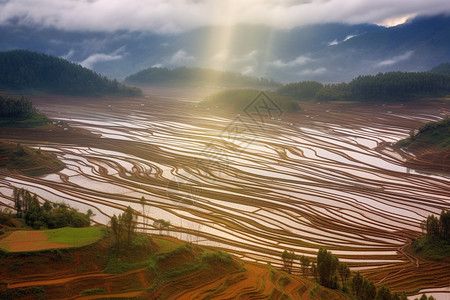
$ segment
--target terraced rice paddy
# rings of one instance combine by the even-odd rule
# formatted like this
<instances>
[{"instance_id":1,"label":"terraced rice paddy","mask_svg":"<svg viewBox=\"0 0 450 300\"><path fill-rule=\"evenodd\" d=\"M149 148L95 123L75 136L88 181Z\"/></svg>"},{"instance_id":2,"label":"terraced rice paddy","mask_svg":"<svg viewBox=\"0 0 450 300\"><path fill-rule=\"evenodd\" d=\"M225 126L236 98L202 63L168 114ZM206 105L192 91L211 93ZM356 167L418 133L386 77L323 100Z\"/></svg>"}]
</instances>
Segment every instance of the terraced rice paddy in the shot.
<instances>
[{"instance_id":1,"label":"terraced rice paddy","mask_svg":"<svg viewBox=\"0 0 450 300\"><path fill-rule=\"evenodd\" d=\"M102 136L73 136L69 134L49 132L47 136L26 137L21 140L55 153L68 167L55 174L36 179L0 170L0 201L11 206L12 187L24 187L51 201L64 201L84 211L91 207L97 222L106 223L113 214L130 205L141 214L139 219L141 230L158 233L151 225L157 218L171 221L169 234L193 242L225 249L246 260L281 265L280 254L285 249L313 257L320 247L327 247L355 270L359 269L377 283L385 283L394 290L412 290L420 288L445 288L449 286L450 270L447 264L420 261L403 250L411 239L420 235L420 220L450 207L450 177L442 174L423 174L403 167L401 157L389 147L387 143L406 137L409 131L427 121L437 120L450 112L450 104L432 102L425 108L413 104L390 106L366 104L302 104L304 112L262 116L252 119L242 111L239 116L216 112L196 106L203 95L198 91L193 95L184 90L150 89L145 99L109 100L38 98L32 101L51 118L64 120L72 126L86 129ZM141 205L140 198L145 197L145 206Z\"/></svg>"}]
</instances>

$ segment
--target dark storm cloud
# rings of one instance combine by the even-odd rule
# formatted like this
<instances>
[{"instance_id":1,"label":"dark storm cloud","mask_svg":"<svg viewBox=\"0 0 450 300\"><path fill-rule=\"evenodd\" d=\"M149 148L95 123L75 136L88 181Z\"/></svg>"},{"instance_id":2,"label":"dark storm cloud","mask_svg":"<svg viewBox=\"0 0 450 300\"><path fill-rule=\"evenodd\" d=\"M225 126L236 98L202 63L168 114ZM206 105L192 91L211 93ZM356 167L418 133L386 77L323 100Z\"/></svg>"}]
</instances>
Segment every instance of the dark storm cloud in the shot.
<instances>
[{"instance_id":1,"label":"dark storm cloud","mask_svg":"<svg viewBox=\"0 0 450 300\"><path fill-rule=\"evenodd\" d=\"M217 0L151 0L147 1L137 0L0 0L0 24L16 24L56 28L66 30L79 30L102 31L129 30L129 31L146 30L162 33L171 33L183 31L207 25L230 25L238 23L249 23L264 24L277 28L290 28L307 24L330 22L394 24L406 18L420 14L427 15L450 12L450 0L375 0L314 0L306 1L284 0L248 0L244 1L236 0L221 1Z\"/></svg>"}]
</instances>

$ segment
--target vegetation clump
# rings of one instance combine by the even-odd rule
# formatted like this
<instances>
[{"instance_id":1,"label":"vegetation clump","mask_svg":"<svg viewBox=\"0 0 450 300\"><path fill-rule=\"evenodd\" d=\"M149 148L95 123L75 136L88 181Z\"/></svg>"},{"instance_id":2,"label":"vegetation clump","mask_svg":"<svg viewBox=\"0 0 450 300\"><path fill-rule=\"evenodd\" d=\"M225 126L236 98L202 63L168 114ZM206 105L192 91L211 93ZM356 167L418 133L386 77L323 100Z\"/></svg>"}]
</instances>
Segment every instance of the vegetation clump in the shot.
<instances>
[{"instance_id":1,"label":"vegetation clump","mask_svg":"<svg viewBox=\"0 0 450 300\"><path fill-rule=\"evenodd\" d=\"M447 115L447 117L437 122L429 122L420 127L417 132L415 130L411 130L409 138L399 141L396 145L400 147L415 148L428 147L432 147L438 150L450 150L450 119Z\"/></svg>"},{"instance_id":2,"label":"vegetation clump","mask_svg":"<svg viewBox=\"0 0 450 300\"><path fill-rule=\"evenodd\" d=\"M14 188L13 192L14 204L16 211L16 217L24 219L26 224L36 229L47 228L52 229L66 227L73 227L77 228L82 227L86 227L90 225L90 217L94 215L90 209L86 214L78 212L76 209L70 207L64 203L52 204L46 200L43 205L41 205L36 194L32 194L27 190L23 189Z\"/></svg>"},{"instance_id":3,"label":"vegetation clump","mask_svg":"<svg viewBox=\"0 0 450 300\"><path fill-rule=\"evenodd\" d=\"M338 100L365 101L377 102L382 101L408 101L419 98L428 97L438 97L445 96L450 93L450 74L443 72L436 73L426 72L388 72L375 75L366 75L355 78L348 83L330 84L324 84L312 81L307 81L287 84L277 90L278 94L292 97L306 101L334 101Z\"/></svg>"},{"instance_id":4,"label":"vegetation clump","mask_svg":"<svg viewBox=\"0 0 450 300\"><path fill-rule=\"evenodd\" d=\"M440 260L450 256L450 211L446 210L443 210L439 217L430 214L426 219L421 222L422 229L425 234L412 242L412 246L415 253L426 258L434 260Z\"/></svg>"},{"instance_id":5,"label":"vegetation clump","mask_svg":"<svg viewBox=\"0 0 450 300\"><path fill-rule=\"evenodd\" d=\"M286 250L282 253L282 259L285 271L286 270L290 275L292 272L292 270L293 262L296 257L294 253Z\"/></svg>"},{"instance_id":6,"label":"vegetation clump","mask_svg":"<svg viewBox=\"0 0 450 300\"><path fill-rule=\"evenodd\" d=\"M200 102L200 105L208 107L216 107L230 110L234 112L243 112L249 104L250 106L252 102L258 95L261 91L256 90L252 89L230 89L209 96ZM302 109L294 98L287 96L283 96L272 92L265 91L264 93L283 111L287 112L294 111L298 111Z\"/></svg>"},{"instance_id":7,"label":"vegetation clump","mask_svg":"<svg viewBox=\"0 0 450 300\"><path fill-rule=\"evenodd\" d=\"M403 156L405 151L406 150L414 155L414 157L409 157L406 162L406 166L412 168L443 172L450 172L450 119L448 116L444 119L437 122L429 122L424 125L417 131L413 129L411 130L408 138L398 141L395 145Z\"/></svg>"},{"instance_id":8,"label":"vegetation clump","mask_svg":"<svg viewBox=\"0 0 450 300\"><path fill-rule=\"evenodd\" d=\"M309 293L313 294L319 291L321 286L333 289L341 289L345 292L351 293L356 299L361 300L407 300L406 293L391 293L389 289L382 285L377 288L374 283L366 279L357 271L351 279L352 272L346 263L339 261L338 257L334 255L326 249L320 248L317 254L315 261L311 263L310 259L302 255L299 260L303 276L310 273L319 285ZM294 252L286 251L282 252L282 258L285 270L292 270L292 264L296 256ZM342 285L339 285L339 280Z\"/></svg>"},{"instance_id":9,"label":"vegetation clump","mask_svg":"<svg viewBox=\"0 0 450 300\"><path fill-rule=\"evenodd\" d=\"M38 111L28 99L22 96L21 98L13 98L5 96L0 95L0 127L35 127L45 125L49 123L50 121L46 116Z\"/></svg>"},{"instance_id":10,"label":"vegetation clump","mask_svg":"<svg viewBox=\"0 0 450 300\"><path fill-rule=\"evenodd\" d=\"M158 219L153 222L153 226L159 230L159 234L161 235L163 230L168 230L170 227L170 221L167 221L163 219Z\"/></svg>"}]
</instances>

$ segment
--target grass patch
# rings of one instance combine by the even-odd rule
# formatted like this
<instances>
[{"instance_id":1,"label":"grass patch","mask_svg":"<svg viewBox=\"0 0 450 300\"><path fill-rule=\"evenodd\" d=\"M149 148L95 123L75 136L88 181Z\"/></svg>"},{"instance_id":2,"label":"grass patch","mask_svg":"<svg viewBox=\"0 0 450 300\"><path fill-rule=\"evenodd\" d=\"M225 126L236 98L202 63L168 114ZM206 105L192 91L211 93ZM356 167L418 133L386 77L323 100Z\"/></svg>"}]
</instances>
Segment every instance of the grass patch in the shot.
<instances>
[{"instance_id":1,"label":"grass patch","mask_svg":"<svg viewBox=\"0 0 450 300\"><path fill-rule=\"evenodd\" d=\"M44 230L44 232L48 237L49 242L59 243L72 245L75 247L80 247L88 245L96 242L102 239L108 235L108 230L104 227L96 227L76 228L66 227L64 228L54 229L48 230Z\"/></svg>"},{"instance_id":2,"label":"grass patch","mask_svg":"<svg viewBox=\"0 0 450 300\"><path fill-rule=\"evenodd\" d=\"M0 121L0 127L5 127L26 128L33 128L42 126L46 125L50 123L50 121L45 114L36 111L20 118L2 118Z\"/></svg>"},{"instance_id":3,"label":"grass patch","mask_svg":"<svg viewBox=\"0 0 450 300\"><path fill-rule=\"evenodd\" d=\"M211 251L196 247L189 244L184 244L173 250L171 252L155 254L148 263L148 270L156 276L154 283L147 291L151 293L158 288L168 282L173 282L179 280L185 276L194 273L199 278L204 276L206 280L215 274L220 274L234 268L238 269L236 264L229 253L218 251Z\"/></svg>"},{"instance_id":4,"label":"grass patch","mask_svg":"<svg viewBox=\"0 0 450 300\"><path fill-rule=\"evenodd\" d=\"M130 262L124 261L119 257L113 254L112 254L108 256L106 268L104 270L105 273L114 274L120 274L129 271L138 269L143 268L148 266L148 258L143 260L144 261L136 262Z\"/></svg>"},{"instance_id":5,"label":"grass patch","mask_svg":"<svg viewBox=\"0 0 450 300\"><path fill-rule=\"evenodd\" d=\"M6 253L10 251L10 246L5 244L0 244L0 251Z\"/></svg>"},{"instance_id":6,"label":"grass patch","mask_svg":"<svg viewBox=\"0 0 450 300\"><path fill-rule=\"evenodd\" d=\"M104 270L105 273L116 274L124 273L128 271L147 267L155 250L155 246L151 238L147 235L143 235L137 234L133 239L131 243L127 249L121 249L119 252L115 249L111 248L106 258L106 266Z\"/></svg>"},{"instance_id":7,"label":"grass patch","mask_svg":"<svg viewBox=\"0 0 450 300\"><path fill-rule=\"evenodd\" d=\"M180 244L174 241L173 241L166 239L155 237L153 237L153 241L158 245L158 249L157 253L164 253L172 251L180 246Z\"/></svg>"}]
</instances>

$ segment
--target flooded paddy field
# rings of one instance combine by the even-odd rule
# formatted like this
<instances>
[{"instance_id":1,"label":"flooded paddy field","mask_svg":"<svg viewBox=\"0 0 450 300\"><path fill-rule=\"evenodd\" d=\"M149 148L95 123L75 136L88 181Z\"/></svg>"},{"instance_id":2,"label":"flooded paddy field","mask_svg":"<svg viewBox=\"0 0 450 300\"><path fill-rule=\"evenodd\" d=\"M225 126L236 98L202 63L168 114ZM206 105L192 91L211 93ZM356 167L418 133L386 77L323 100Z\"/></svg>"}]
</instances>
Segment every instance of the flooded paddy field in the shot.
<instances>
[{"instance_id":1,"label":"flooded paddy field","mask_svg":"<svg viewBox=\"0 0 450 300\"><path fill-rule=\"evenodd\" d=\"M71 127L89 130L92 135L74 135L70 132L49 132L45 135L13 136L16 132L2 132L2 137L55 153L67 167L58 173L36 178L32 178L0 169L0 204L12 206L12 187L23 187L53 202L66 202L82 211L93 209L96 222L106 224L113 214L118 214L129 205L138 212L140 230L159 234L151 225L157 219L170 220L171 226L166 233L194 243L222 248L244 259L281 266L280 254L285 250L313 258L320 247L325 247L376 283L384 283L394 290L412 290L420 287L438 291L447 296L450 267L447 263L421 261L405 251L405 245L421 234L420 222L431 214L437 214L450 207L450 175L435 173L424 173L404 167L402 158L388 144L408 136L409 131L428 121L437 120L450 113L450 104L442 102L399 104L394 105L346 103L301 103L303 111L294 113L280 112L275 116L265 112L255 117L245 112L227 113L199 106L198 102L211 91L202 90L150 88L145 91L146 97L133 99L89 99L39 96L30 98L37 107L51 118L67 122Z\"/></svg>"}]
</instances>

